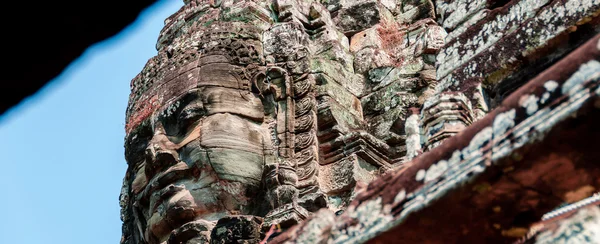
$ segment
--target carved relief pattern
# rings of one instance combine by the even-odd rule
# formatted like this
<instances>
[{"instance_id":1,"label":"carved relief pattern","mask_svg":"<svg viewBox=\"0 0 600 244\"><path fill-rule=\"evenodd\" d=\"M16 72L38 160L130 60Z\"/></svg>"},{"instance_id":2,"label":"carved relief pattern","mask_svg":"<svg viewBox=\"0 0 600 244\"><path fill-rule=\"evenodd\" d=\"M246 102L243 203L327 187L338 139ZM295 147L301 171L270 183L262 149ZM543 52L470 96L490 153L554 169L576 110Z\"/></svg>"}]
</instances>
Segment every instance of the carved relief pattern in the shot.
<instances>
[{"instance_id":1,"label":"carved relief pattern","mask_svg":"<svg viewBox=\"0 0 600 244\"><path fill-rule=\"evenodd\" d=\"M274 1L186 0L182 8L166 20L157 43L158 52L132 81L130 98L126 114L126 155L129 166L124 182L120 201L123 221L123 243L174 243L199 242L224 243L246 241L254 243L273 226L290 228L324 207L341 214L360 187L385 171L397 167L420 153L417 108L422 106L436 84L433 62L445 33L433 20L433 6L429 1L413 0L401 4L396 1L318 1L278 0Z\"/></svg>"}]
</instances>

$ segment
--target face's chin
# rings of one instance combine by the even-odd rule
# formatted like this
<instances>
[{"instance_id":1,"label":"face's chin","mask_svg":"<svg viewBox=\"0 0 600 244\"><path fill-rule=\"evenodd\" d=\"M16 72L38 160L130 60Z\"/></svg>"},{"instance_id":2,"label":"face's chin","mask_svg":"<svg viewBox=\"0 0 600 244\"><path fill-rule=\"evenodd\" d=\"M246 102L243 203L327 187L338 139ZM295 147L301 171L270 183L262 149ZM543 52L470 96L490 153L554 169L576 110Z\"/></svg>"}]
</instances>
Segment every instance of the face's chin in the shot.
<instances>
[{"instance_id":1,"label":"face's chin","mask_svg":"<svg viewBox=\"0 0 600 244\"><path fill-rule=\"evenodd\" d=\"M148 200L145 204L149 211L147 216L146 235L150 240L155 240L159 243L166 241L171 233L187 223L201 219L211 221L215 221L227 214L225 206L220 202L218 185L227 184L220 181L212 169L207 167L197 168L190 168L183 162L181 162L158 174L151 179L144 192L144 194Z\"/></svg>"},{"instance_id":2,"label":"face's chin","mask_svg":"<svg viewBox=\"0 0 600 244\"><path fill-rule=\"evenodd\" d=\"M185 184L180 183L192 181L193 177L193 172L186 163L180 161L176 164L161 172L152 177L141 194L140 201L136 202L143 208L148 210L144 216L147 221L145 237L150 243L161 242L172 230L185 223L195 218L196 213L194 201Z\"/></svg>"},{"instance_id":3,"label":"face's chin","mask_svg":"<svg viewBox=\"0 0 600 244\"><path fill-rule=\"evenodd\" d=\"M159 199L155 200L155 206L152 208L153 210L147 226L149 234L162 242L166 240L171 232L184 224L194 220L201 211L189 191L182 186L178 185L169 185L155 194Z\"/></svg>"}]
</instances>

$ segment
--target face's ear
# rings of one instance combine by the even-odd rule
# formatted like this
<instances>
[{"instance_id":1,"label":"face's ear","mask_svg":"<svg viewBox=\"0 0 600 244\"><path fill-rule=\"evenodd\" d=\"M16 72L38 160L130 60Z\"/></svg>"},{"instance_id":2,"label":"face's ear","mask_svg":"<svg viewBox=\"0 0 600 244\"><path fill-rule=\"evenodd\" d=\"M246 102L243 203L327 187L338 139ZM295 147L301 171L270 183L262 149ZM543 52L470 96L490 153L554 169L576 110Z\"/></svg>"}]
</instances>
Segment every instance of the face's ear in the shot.
<instances>
[{"instance_id":1,"label":"face's ear","mask_svg":"<svg viewBox=\"0 0 600 244\"><path fill-rule=\"evenodd\" d=\"M254 93L259 95L259 97L264 98L265 93L268 89L268 83L266 74L264 69L255 74L254 76L251 80L252 88L251 86L251 91Z\"/></svg>"},{"instance_id":2,"label":"face's ear","mask_svg":"<svg viewBox=\"0 0 600 244\"><path fill-rule=\"evenodd\" d=\"M266 78L268 82L268 86L269 92L273 94L277 100L285 99L286 97L291 95L291 88L289 85L287 72L285 69L278 67L269 67L266 73Z\"/></svg>"}]
</instances>

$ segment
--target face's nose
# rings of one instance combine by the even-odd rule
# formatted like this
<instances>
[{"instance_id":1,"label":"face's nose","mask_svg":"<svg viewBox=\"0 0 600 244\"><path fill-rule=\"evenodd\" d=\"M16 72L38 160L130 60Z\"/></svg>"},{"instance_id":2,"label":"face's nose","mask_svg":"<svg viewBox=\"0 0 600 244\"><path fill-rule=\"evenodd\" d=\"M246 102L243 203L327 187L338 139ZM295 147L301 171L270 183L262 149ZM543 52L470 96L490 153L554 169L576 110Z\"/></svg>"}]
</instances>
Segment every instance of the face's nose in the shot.
<instances>
[{"instance_id":1,"label":"face's nose","mask_svg":"<svg viewBox=\"0 0 600 244\"><path fill-rule=\"evenodd\" d=\"M146 177L151 178L156 174L160 172L177 163L179 158L178 154L176 150L176 145L169 140L161 126L160 126L155 129L154 135L145 151L146 163L146 170L145 168Z\"/></svg>"}]
</instances>

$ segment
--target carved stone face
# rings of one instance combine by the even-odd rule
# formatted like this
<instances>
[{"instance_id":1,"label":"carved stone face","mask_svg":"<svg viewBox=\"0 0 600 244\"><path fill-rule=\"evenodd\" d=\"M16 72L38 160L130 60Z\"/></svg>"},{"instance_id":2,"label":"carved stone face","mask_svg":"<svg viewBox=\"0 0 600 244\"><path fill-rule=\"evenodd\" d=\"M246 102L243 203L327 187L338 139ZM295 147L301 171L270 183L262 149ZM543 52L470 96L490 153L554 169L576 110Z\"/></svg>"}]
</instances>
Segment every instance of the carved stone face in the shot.
<instances>
[{"instance_id":1,"label":"carved stone face","mask_svg":"<svg viewBox=\"0 0 600 244\"><path fill-rule=\"evenodd\" d=\"M260 238L259 230L273 226L290 227L324 206L340 213L346 208L358 184L370 181L380 172L399 164L406 153L404 125L408 108L417 106L427 95L436 75L431 60L442 39L430 29L436 22L415 22L421 16L430 16L428 6L416 8L423 1L411 0L414 6L405 6L403 10L393 1L303 1L296 0L258 1L199 1L186 1L186 6L168 19L157 44L158 53L132 82L132 90L127 115L127 160L130 167L125 178L121 202L123 209L124 243L185 243L190 240L205 242L222 232L220 223L257 223L252 238L240 237L221 239L219 243ZM415 144L419 143L418 133L413 131Z\"/></svg>"},{"instance_id":2,"label":"carved stone face","mask_svg":"<svg viewBox=\"0 0 600 244\"><path fill-rule=\"evenodd\" d=\"M229 85L237 80L226 72L219 74L219 66L228 66L224 63L208 64L199 68L201 79L197 89L191 89L172 101L162 111L158 111L150 119L147 136L142 139L137 138L128 143L130 148L138 148L145 157L137 163L132 185L136 223L148 243L160 243L167 240L171 232L187 223L204 225L209 234L213 223L226 215L259 215L260 208L254 207L254 203L260 200L259 188L261 183L265 161L264 152L267 133L260 123L264 114L261 101L248 91L242 91ZM137 159L128 157L129 162Z\"/></svg>"}]
</instances>

